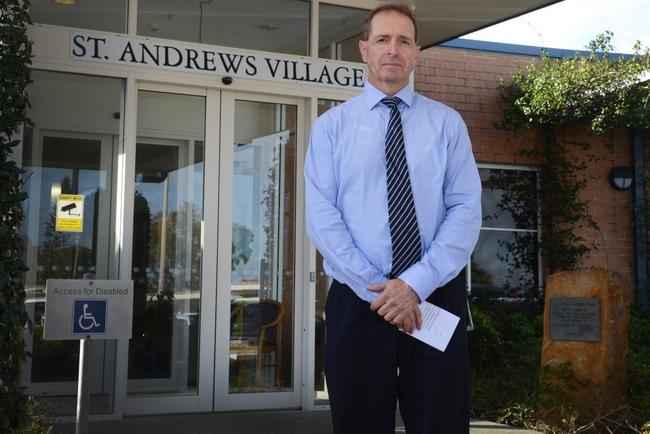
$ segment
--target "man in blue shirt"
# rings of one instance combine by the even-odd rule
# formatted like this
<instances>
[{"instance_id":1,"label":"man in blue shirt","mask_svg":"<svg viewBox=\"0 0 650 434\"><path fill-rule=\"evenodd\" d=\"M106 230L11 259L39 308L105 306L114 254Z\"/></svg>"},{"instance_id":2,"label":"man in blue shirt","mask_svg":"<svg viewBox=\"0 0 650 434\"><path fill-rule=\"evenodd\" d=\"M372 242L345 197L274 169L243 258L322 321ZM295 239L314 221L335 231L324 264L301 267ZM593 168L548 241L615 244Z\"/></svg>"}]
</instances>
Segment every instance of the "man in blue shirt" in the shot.
<instances>
[{"instance_id":1,"label":"man in blue shirt","mask_svg":"<svg viewBox=\"0 0 650 434\"><path fill-rule=\"evenodd\" d=\"M409 86L409 77L420 51L415 20L408 7L388 4L368 13L359 47L369 75L362 94L328 111L314 123L305 164L307 223L308 236L325 259L324 269L334 280L326 302L326 353L325 368L335 433L393 433L397 399L407 433L457 433L469 432L467 343L466 338L466 290L462 271L477 240L481 223L480 182L466 127L457 111L415 93ZM445 352L441 352L407 335L422 324L418 304L425 299L462 317Z\"/></svg>"}]
</instances>

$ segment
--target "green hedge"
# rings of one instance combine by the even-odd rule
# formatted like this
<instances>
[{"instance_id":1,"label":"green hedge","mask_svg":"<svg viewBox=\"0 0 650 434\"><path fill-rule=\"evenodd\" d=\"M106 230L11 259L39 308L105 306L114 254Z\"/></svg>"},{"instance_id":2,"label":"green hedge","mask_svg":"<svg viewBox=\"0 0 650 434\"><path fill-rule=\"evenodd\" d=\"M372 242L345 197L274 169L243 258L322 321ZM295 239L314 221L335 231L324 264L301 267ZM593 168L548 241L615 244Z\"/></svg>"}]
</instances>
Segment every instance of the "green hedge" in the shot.
<instances>
[{"instance_id":1,"label":"green hedge","mask_svg":"<svg viewBox=\"0 0 650 434\"><path fill-rule=\"evenodd\" d=\"M29 65L31 56L31 44L26 35L26 24L31 22L28 11L29 0L0 0L0 99L2 106L0 113L0 432L7 432L25 425L29 420L29 405L26 393L20 382L20 366L27 355L22 334L29 321L25 308L25 292L22 283L22 274L26 269L22 259L22 242L19 235L19 228L23 219L22 201L27 197L21 190L22 184L21 179L22 171L12 159L13 150L19 143L14 136L21 125L28 121L24 115L28 105L26 88L30 81Z\"/></svg>"},{"instance_id":2,"label":"green hedge","mask_svg":"<svg viewBox=\"0 0 650 434\"><path fill-rule=\"evenodd\" d=\"M533 393L538 389L543 331L543 318L541 305L534 302L524 302L508 303L473 300L471 308L475 329L469 333L471 397L471 409L473 417L490 420L497 420L503 410L517 403L529 402Z\"/></svg>"},{"instance_id":3,"label":"green hedge","mask_svg":"<svg viewBox=\"0 0 650 434\"><path fill-rule=\"evenodd\" d=\"M576 378L568 365L541 371L541 347L543 335L543 305L535 302L500 302L480 300L472 300L472 312L475 328L469 335L471 392L471 407L472 417L497 421L550 433L602 432L641 432L643 426L650 421L650 319L633 309L630 321L630 349L628 357L628 384L627 405L605 415L596 412L588 414L579 412L580 403L572 402L570 391L583 386ZM556 414L557 423L550 425L542 420L552 413Z\"/></svg>"},{"instance_id":4,"label":"green hedge","mask_svg":"<svg viewBox=\"0 0 650 434\"><path fill-rule=\"evenodd\" d=\"M633 310L631 314L630 325L630 351L628 357L628 371L629 391L630 405L638 411L638 418L646 423L650 422L650 319L646 314L644 315L637 310Z\"/></svg>"}]
</instances>

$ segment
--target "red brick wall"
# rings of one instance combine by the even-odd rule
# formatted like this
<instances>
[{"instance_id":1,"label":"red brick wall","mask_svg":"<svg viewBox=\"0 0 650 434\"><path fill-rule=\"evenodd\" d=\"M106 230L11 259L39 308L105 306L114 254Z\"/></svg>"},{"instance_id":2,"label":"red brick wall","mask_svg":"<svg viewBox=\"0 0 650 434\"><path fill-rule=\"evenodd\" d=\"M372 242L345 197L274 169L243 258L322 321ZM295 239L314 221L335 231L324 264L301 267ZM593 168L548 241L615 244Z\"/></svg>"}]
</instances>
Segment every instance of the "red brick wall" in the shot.
<instances>
[{"instance_id":1,"label":"red brick wall","mask_svg":"<svg viewBox=\"0 0 650 434\"><path fill-rule=\"evenodd\" d=\"M518 154L520 149L530 147L538 138L533 131L515 135L494 128L494 123L501 119L501 109L498 88L501 79L507 81L514 72L532 61L533 57L451 48L435 47L423 51L415 70L415 88L419 93L447 104L460 112L468 126L476 160L482 163L533 165L531 160ZM609 187L608 176L612 167L620 165L631 165L631 147L630 134L624 131L615 135L613 151L606 150L601 138L590 136L585 128L577 127L566 136L569 140L592 143L592 151L600 160L589 164L585 174L589 179L583 198L589 201L590 211L601 231L583 231L582 235L599 246L583 262L583 266L598 266L621 273L632 284L634 267L632 197L631 189L622 193Z\"/></svg>"}]
</instances>

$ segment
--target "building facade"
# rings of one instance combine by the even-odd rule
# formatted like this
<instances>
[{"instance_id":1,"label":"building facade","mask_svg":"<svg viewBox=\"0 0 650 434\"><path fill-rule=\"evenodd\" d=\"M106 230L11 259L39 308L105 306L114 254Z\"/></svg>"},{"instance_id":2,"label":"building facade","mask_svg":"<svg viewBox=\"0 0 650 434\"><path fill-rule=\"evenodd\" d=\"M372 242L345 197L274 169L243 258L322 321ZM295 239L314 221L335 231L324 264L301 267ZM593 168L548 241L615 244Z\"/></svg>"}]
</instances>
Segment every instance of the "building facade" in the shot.
<instances>
[{"instance_id":1,"label":"building facade","mask_svg":"<svg viewBox=\"0 0 650 434\"><path fill-rule=\"evenodd\" d=\"M514 170L506 181L529 177L532 184L539 181L529 171L536 172L535 161L521 154L521 150L529 150L540 143L540 137L533 131L514 134L495 127L502 119L502 105L498 90L501 80L507 81L519 69L523 69L542 53L540 48L475 41L456 40L424 51L416 69L415 89L430 98L439 100L459 111L465 120L472 140L474 154L480 168L483 185L484 225L472 260L484 270L515 267L515 262L532 264L527 272L531 275L537 271L538 275L527 279L519 279L523 284L526 280L542 287L543 276L541 264L530 261L505 260L506 253L503 249L517 233L519 237L537 238L522 232L536 230L539 222L531 220L522 225L514 216L499 215L500 186L498 182L503 170ZM570 128L563 139L572 143L590 145L594 160L589 162L583 174L587 184L581 198L589 203L589 212L601 230L582 230L579 234L596 247L581 264L585 267L600 267L621 273L631 285L635 281L634 216L632 212L634 205L633 190L617 191L610 186L609 177L612 168L617 166L632 167L632 133L621 129L612 137L611 150L603 138L590 135L585 125ZM574 50L546 50L553 57L566 57L575 55ZM505 274L501 278L497 276L493 279L498 288L508 287ZM472 284L471 276L469 286L480 292L480 285ZM585 152L576 145L576 157ZM475 281L485 277L482 273L475 273ZM531 186L531 196L536 191Z\"/></svg>"},{"instance_id":2,"label":"building facade","mask_svg":"<svg viewBox=\"0 0 650 434\"><path fill-rule=\"evenodd\" d=\"M17 156L26 172L25 245L27 306L35 331L25 339L32 356L23 367L23 382L31 394L47 398L58 415L74 415L79 342L43 340L46 279L132 279L134 283L133 335L130 340L93 340L90 386L92 415L97 418L161 413L286 408L309 409L328 404L322 364L324 322L321 317L328 287L319 256L305 236L302 168L311 123L326 110L359 93L366 72L356 51L360 27L371 1L306 2L302 1L172 2L119 0L62 5L58 2L33 2L30 37L34 42L30 117L34 124L24 128ZM500 46L466 47L459 43L425 50L414 73L415 89L460 111L467 123L484 184L485 225L467 272L469 290L476 294L517 298L542 285L542 265L538 250L537 169L517 151L536 140L533 134L515 139L492 126L501 117L496 84L515 70L517 63L532 59L516 53L496 53ZM584 265L600 265L632 276L631 193L614 191L606 184L609 167L630 164L629 138L622 133L611 153L603 149L603 158L590 167L588 194L602 232L587 235L603 248ZM499 210L503 182L515 180L530 191L528 218L522 220ZM82 232L60 231L56 223L56 203L61 195L83 195ZM528 243L525 260L511 260L504 249L513 243ZM594 141L584 132L576 131L577 139ZM250 9L260 12L251 19Z\"/></svg>"}]
</instances>

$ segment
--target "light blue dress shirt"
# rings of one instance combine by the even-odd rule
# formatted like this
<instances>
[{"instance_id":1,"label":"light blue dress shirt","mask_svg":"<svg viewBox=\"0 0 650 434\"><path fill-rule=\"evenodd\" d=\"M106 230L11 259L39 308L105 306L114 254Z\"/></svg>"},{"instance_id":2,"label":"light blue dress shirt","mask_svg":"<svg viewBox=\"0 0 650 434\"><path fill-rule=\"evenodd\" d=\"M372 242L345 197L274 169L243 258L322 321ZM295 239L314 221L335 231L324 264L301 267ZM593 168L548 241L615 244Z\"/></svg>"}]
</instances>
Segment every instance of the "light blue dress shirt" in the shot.
<instances>
[{"instance_id":1,"label":"light blue dress shirt","mask_svg":"<svg viewBox=\"0 0 650 434\"><path fill-rule=\"evenodd\" d=\"M385 158L385 138L390 109L380 102L385 95L367 82L362 94L326 112L313 125L304 169L306 194L307 232L312 242L325 258L324 267L327 274L352 288L361 299L371 302L381 294L367 290L368 285L386 281L392 267L392 251L388 215ZM466 264L478 238L481 224L481 184L466 127L459 114L451 108L417 94L408 85L398 93L407 159L423 251L422 259L398 276L413 288L422 300L455 277Z\"/></svg>"}]
</instances>

